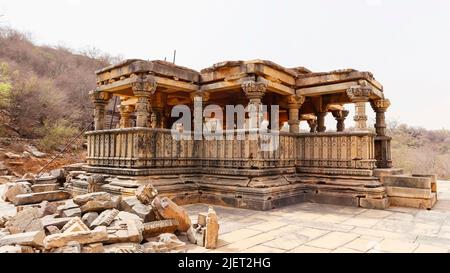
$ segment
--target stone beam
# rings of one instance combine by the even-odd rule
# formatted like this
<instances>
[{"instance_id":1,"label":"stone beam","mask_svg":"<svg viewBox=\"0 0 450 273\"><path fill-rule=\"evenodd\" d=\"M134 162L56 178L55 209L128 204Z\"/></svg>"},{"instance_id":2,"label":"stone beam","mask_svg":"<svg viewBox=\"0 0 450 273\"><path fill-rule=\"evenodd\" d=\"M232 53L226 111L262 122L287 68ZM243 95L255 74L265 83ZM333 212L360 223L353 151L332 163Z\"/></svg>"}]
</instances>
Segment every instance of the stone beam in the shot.
<instances>
[{"instance_id":1,"label":"stone beam","mask_svg":"<svg viewBox=\"0 0 450 273\"><path fill-rule=\"evenodd\" d=\"M341 83L310 87L304 88L300 88L296 90L297 95L308 96L317 96L330 94L341 93L345 93L347 89L353 86L360 85L362 81L353 81L349 82ZM369 84L372 88L372 92L370 96L371 99L377 99L384 98L383 92L375 88ZM368 81L363 81L366 82Z\"/></svg>"}]
</instances>

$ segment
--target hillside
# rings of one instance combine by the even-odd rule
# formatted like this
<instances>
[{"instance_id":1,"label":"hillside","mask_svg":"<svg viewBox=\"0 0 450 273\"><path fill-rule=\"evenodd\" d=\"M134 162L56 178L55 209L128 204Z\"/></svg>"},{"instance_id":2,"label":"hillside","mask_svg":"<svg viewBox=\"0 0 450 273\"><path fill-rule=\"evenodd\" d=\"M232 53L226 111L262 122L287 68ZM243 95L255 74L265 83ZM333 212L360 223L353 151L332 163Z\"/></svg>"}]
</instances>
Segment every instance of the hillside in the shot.
<instances>
[{"instance_id":1,"label":"hillside","mask_svg":"<svg viewBox=\"0 0 450 273\"><path fill-rule=\"evenodd\" d=\"M390 122L388 129L388 133L392 138L392 155L395 167L403 168L409 172L414 173L436 173L440 179L450 179L450 131L446 130L427 130L423 128L410 127L404 124L399 125L394 122Z\"/></svg>"},{"instance_id":2,"label":"hillside","mask_svg":"<svg viewBox=\"0 0 450 273\"><path fill-rule=\"evenodd\" d=\"M2 127L0 131L0 135L7 136L13 132L19 136L27 138L41 138L46 137L49 131L53 130L59 126L59 131L66 128L69 135L92 120L91 106L88 102L88 92L95 87L95 79L94 70L108 65L113 60L110 56L93 51L77 53L69 49L61 47L37 46L24 34L8 28L0 28L0 104Z\"/></svg>"}]
</instances>

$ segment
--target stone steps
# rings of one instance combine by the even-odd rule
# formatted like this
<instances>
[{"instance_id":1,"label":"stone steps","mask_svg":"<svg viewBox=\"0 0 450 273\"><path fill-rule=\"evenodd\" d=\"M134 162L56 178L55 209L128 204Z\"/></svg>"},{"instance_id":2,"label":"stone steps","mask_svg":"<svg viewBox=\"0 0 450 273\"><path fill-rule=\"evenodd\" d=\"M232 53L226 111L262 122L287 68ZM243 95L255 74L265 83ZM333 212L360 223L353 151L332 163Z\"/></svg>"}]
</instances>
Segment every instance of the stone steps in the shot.
<instances>
[{"instance_id":1,"label":"stone steps","mask_svg":"<svg viewBox=\"0 0 450 273\"><path fill-rule=\"evenodd\" d=\"M379 177L385 188L391 205L395 206L410 207L424 209L431 209L437 201L437 194L436 177L435 175L417 174L402 174L385 174Z\"/></svg>"}]
</instances>

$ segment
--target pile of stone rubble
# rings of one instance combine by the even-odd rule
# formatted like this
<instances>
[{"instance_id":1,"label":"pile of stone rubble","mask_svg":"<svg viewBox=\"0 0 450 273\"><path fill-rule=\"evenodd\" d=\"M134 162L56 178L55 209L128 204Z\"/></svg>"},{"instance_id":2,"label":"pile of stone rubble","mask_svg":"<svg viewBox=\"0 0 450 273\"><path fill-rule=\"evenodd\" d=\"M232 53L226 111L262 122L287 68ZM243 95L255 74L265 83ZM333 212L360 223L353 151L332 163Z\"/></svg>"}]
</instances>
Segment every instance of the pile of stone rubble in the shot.
<instances>
[{"instance_id":1,"label":"pile of stone rubble","mask_svg":"<svg viewBox=\"0 0 450 273\"><path fill-rule=\"evenodd\" d=\"M212 249L217 247L219 227L217 215L211 206L206 213L200 213L196 224L192 224L186 210L176 204L168 198L159 196L157 190L150 184L140 186L136 191L134 196L124 197L90 189L90 193L79 195L72 197L70 193L60 189L57 177L53 176L37 178L25 177L21 180L6 185L2 198L16 205L17 215L10 217L4 216L0 218L0 252L29 253L134 253L186 252L188 242ZM179 239L177 235L188 239L183 241Z\"/></svg>"}]
</instances>

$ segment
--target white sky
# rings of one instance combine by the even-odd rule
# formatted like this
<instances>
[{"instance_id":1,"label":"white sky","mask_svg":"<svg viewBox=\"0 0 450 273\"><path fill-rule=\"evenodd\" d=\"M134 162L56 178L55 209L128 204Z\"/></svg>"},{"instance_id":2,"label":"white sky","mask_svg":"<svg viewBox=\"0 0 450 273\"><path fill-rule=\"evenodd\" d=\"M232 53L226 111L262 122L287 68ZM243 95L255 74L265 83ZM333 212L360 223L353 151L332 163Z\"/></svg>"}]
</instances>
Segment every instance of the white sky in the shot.
<instances>
[{"instance_id":1,"label":"white sky","mask_svg":"<svg viewBox=\"0 0 450 273\"><path fill-rule=\"evenodd\" d=\"M387 114L387 119L432 129L450 128L450 90L448 82L450 70L450 1L378 0L355 0L335 1L331 0L299 1L227 0L159 1L41 0L37 1L13 0L0 0L0 22L31 34L37 44L62 45L75 49L94 47L113 55L121 55L126 58L157 59L172 59L173 49L177 50L176 64L198 69L207 67L219 61L245 59L268 59L287 67L304 66L314 71L323 71L346 68L371 71L384 86L385 94L393 103ZM329 114L328 126L336 127ZM372 112L369 105L368 112Z\"/></svg>"}]
</instances>

